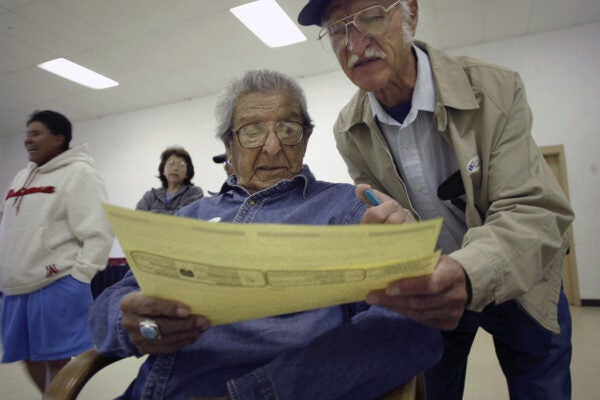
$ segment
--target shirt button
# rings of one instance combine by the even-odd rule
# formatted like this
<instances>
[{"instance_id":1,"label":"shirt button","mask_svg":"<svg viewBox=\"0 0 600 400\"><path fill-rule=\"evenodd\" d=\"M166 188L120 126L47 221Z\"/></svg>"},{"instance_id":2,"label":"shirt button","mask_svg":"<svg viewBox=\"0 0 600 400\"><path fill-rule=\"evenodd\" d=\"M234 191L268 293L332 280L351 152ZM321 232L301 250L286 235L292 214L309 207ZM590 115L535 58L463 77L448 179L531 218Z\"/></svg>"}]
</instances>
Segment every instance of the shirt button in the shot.
<instances>
[{"instance_id":1,"label":"shirt button","mask_svg":"<svg viewBox=\"0 0 600 400\"><path fill-rule=\"evenodd\" d=\"M249 206L253 206L257 203L253 200L250 200L249 204L251 205Z\"/></svg>"}]
</instances>

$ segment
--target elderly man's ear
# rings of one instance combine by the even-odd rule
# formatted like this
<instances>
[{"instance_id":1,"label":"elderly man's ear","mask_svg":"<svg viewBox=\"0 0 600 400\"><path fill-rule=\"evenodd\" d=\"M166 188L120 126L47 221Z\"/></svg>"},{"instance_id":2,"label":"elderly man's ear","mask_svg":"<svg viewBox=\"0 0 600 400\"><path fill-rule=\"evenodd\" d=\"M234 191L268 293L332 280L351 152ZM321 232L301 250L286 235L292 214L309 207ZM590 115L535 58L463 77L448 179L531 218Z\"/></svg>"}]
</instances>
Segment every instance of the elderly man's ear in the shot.
<instances>
[{"instance_id":1,"label":"elderly man's ear","mask_svg":"<svg viewBox=\"0 0 600 400\"><path fill-rule=\"evenodd\" d=\"M411 11L412 15L412 17L410 20L409 24L412 30L412 36L416 35L415 34L418 21L418 1L416 0L408 0L408 6Z\"/></svg>"},{"instance_id":2,"label":"elderly man's ear","mask_svg":"<svg viewBox=\"0 0 600 400\"><path fill-rule=\"evenodd\" d=\"M234 140L232 139L226 143L225 142L225 146L227 161L229 164L229 166L225 165L224 167L228 174L233 174L237 172L235 172L234 163L234 158L232 152L231 140Z\"/></svg>"}]
</instances>

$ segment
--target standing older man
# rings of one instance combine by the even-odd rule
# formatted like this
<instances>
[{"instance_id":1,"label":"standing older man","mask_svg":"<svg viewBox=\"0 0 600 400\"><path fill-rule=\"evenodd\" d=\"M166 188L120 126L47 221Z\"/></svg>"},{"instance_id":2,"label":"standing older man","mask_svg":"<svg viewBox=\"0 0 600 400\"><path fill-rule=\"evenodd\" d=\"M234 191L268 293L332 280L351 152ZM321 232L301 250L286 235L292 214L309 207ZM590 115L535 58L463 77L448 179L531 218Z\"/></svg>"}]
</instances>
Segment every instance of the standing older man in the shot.
<instances>
[{"instance_id":1,"label":"standing older man","mask_svg":"<svg viewBox=\"0 0 600 400\"><path fill-rule=\"evenodd\" d=\"M480 327L493 334L498 358L507 379L511 398L543 399L570 398L571 323L567 301L561 287L562 262L567 246L564 233L574 218L568 202L544 161L530 134L532 119L523 84L517 73L467 57L452 57L423 43L413 41L418 15L418 0L310 0L297 18L301 24L323 26L319 38L329 40L343 71L360 90L340 113L334 129L337 146L355 182L368 184L390 195L420 219L443 216L444 222L439 244L444 254L431 277L404 280L393 283L384 291L374 291L368 298L369 303L387 306L423 323L445 330L445 353L441 362L426 375L428 395L433 399L458 399L462 397L468 355L476 330Z\"/></svg>"},{"instance_id":2,"label":"standing older man","mask_svg":"<svg viewBox=\"0 0 600 400\"><path fill-rule=\"evenodd\" d=\"M191 315L186 305L144 296L131 273L120 282L105 290L92 307L90 322L93 340L100 351L119 356L150 354L124 398L180 399L216 397L239 399L354 399L359 400L376 399L435 363L441 354L441 338L438 331L381 307L360 303L343 305L213 327L201 316ZM303 159L312 128L303 92L292 80L280 74L267 71L250 71L242 78L233 82L217 104L218 136L224 143L235 172L218 195L203 198L180 210L177 215L207 220L217 217L222 221L240 223L335 224L356 224L360 222L402 222L406 216L396 202L380 193L384 203L378 210L368 209L357 199L352 185L316 181ZM147 337L145 327L153 327L159 335Z\"/></svg>"}]
</instances>

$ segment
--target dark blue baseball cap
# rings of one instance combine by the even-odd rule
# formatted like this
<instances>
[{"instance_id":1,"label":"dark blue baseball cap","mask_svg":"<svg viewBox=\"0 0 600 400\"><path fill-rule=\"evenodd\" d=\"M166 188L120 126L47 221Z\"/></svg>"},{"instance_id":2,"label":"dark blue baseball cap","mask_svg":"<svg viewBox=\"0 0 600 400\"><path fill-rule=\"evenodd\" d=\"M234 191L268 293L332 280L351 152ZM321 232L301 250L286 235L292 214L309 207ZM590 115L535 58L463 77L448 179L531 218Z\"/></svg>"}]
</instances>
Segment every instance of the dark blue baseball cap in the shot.
<instances>
[{"instance_id":1,"label":"dark blue baseball cap","mask_svg":"<svg viewBox=\"0 0 600 400\"><path fill-rule=\"evenodd\" d=\"M213 162L218 164L225 163L227 160L227 156L225 153L223 154L216 155L212 157Z\"/></svg>"},{"instance_id":2,"label":"dark blue baseball cap","mask_svg":"<svg viewBox=\"0 0 600 400\"><path fill-rule=\"evenodd\" d=\"M321 18L323 13L328 6L332 0L309 0L305 6L300 12L298 16L298 22L302 25L306 26L313 25L317 25L321 26Z\"/></svg>"}]
</instances>

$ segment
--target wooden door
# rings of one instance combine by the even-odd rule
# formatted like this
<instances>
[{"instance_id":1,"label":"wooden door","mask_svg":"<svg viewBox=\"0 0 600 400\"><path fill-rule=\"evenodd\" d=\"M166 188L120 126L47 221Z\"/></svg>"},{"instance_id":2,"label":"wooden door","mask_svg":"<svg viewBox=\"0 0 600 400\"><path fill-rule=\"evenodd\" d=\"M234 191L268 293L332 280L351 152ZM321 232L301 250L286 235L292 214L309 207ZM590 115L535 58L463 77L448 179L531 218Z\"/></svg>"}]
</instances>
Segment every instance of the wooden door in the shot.
<instances>
[{"instance_id":1,"label":"wooden door","mask_svg":"<svg viewBox=\"0 0 600 400\"><path fill-rule=\"evenodd\" d=\"M563 272L563 280L564 290L570 305L580 306L581 302L579 288L575 249L572 226L568 229L568 236L570 244L570 252L565 258L565 262ZM554 146L545 146L540 148L545 159L568 198L569 194L564 149L563 145L558 145Z\"/></svg>"}]
</instances>

